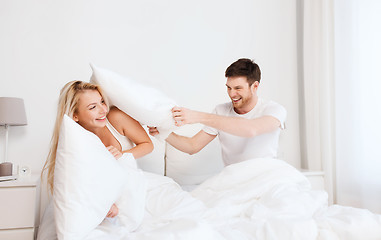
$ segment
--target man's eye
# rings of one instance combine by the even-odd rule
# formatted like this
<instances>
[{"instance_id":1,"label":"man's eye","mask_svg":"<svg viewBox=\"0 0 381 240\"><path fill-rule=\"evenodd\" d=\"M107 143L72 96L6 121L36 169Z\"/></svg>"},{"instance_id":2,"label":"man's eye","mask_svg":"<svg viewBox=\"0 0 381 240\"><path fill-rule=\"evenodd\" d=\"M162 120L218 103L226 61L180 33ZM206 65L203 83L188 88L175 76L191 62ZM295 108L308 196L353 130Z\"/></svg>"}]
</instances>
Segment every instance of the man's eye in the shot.
<instances>
[{"instance_id":1,"label":"man's eye","mask_svg":"<svg viewBox=\"0 0 381 240\"><path fill-rule=\"evenodd\" d=\"M88 109L90 110L95 109L95 106L92 106Z\"/></svg>"}]
</instances>

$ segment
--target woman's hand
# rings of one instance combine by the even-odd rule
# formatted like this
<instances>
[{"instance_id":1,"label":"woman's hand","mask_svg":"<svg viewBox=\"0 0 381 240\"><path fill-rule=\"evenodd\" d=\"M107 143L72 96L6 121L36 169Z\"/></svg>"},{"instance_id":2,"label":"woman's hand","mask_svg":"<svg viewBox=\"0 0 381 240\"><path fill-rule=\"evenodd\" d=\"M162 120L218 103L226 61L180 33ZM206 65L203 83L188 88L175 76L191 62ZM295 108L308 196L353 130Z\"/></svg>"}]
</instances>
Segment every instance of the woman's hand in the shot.
<instances>
[{"instance_id":1,"label":"woman's hand","mask_svg":"<svg viewBox=\"0 0 381 240\"><path fill-rule=\"evenodd\" d=\"M107 148L112 155L117 159L118 159L124 154L118 150L118 149L111 145L112 146L108 146Z\"/></svg>"},{"instance_id":2,"label":"woman's hand","mask_svg":"<svg viewBox=\"0 0 381 240\"><path fill-rule=\"evenodd\" d=\"M159 132L156 127L153 127L147 126L149 131L149 134L152 136L158 135L159 133Z\"/></svg>"},{"instance_id":3,"label":"woman's hand","mask_svg":"<svg viewBox=\"0 0 381 240\"><path fill-rule=\"evenodd\" d=\"M113 218L118 215L119 210L117 206L114 204L113 204L106 216L106 217Z\"/></svg>"}]
</instances>

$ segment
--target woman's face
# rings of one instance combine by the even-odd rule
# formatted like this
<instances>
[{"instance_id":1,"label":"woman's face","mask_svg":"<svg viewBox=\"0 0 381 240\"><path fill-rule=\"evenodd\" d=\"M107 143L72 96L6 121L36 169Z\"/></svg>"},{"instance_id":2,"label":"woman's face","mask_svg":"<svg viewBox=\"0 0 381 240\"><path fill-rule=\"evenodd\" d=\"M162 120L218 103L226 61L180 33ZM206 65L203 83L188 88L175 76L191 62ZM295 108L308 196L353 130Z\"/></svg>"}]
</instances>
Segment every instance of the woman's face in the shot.
<instances>
[{"instance_id":1,"label":"woman's face","mask_svg":"<svg viewBox=\"0 0 381 240\"><path fill-rule=\"evenodd\" d=\"M106 116L108 112L108 109L105 103L103 98L97 90L86 90L80 93L77 111L73 115L73 119L83 127L88 130L94 132L98 128L103 128L106 124Z\"/></svg>"}]
</instances>

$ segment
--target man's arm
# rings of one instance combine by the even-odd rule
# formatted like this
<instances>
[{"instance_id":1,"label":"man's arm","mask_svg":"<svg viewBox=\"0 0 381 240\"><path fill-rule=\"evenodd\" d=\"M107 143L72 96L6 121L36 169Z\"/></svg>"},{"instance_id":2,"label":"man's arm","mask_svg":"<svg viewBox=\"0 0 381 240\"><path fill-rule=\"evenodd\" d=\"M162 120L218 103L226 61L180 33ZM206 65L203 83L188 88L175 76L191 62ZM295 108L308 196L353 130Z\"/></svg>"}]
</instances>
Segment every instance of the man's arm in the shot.
<instances>
[{"instance_id":1,"label":"man's arm","mask_svg":"<svg viewBox=\"0 0 381 240\"><path fill-rule=\"evenodd\" d=\"M181 126L186 124L199 123L206 125L237 136L246 137L252 137L276 130L281 125L280 121L276 118L268 115L261 117L253 119L247 119L239 117L231 117L201 112L195 111L188 109L180 107L176 107L172 109L173 116L177 126Z\"/></svg>"},{"instance_id":2,"label":"man's arm","mask_svg":"<svg viewBox=\"0 0 381 240\"><path fill-rule=\"evenodd\" d=\"M207 133L202 130L192 137L190 137L182 136L172 132L168 137L166 140L167 142L177 149L183 152L190 154L194 154L198 152L202 149L216 137L216 135L212 135ZM149 128L149 133L154 136L155 135L159 133L156 128L150 127Z\"/></svg>"}]
</instances>

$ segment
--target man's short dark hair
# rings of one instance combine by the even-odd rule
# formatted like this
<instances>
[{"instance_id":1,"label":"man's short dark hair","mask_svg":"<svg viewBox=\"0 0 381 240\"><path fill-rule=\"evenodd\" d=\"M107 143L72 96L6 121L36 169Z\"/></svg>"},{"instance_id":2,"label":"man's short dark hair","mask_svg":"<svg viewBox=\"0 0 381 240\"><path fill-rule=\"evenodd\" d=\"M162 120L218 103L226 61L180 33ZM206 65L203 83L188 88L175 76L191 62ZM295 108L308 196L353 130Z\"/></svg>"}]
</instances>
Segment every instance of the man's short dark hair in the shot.
<instances>
[{"instance_id":1,"label":"man's short dark hair","mask_svg":"<svg viewBox=\"0 0 381 240\"><path fill-rule=\"evenodd\" d=\"M260 82L261 76L261 72L259 67L255 62L250 59L244 58L242 58L233 63L226 69L225 73L225 77L247 77L247 80L250 87L255 81L256 81Z\"/></svg>"}]
</instances>

